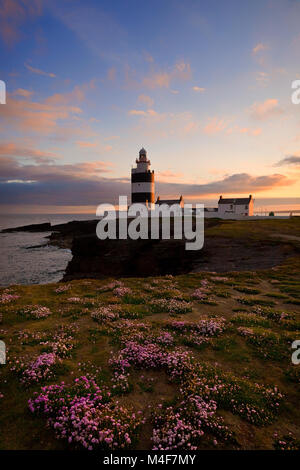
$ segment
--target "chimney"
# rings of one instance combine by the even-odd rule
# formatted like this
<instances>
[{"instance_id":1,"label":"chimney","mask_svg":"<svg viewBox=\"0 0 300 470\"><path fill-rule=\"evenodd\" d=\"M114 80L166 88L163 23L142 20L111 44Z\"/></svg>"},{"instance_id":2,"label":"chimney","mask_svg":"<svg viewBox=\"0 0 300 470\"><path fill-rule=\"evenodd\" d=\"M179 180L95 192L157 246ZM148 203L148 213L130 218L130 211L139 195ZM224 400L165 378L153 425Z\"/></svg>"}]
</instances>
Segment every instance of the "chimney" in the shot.
<instances>
[{"instance_id":1,"label":"chimney","mask_svg":"<svg viewBox=\"0 0 300 470\"><path fill-rule=\"evenodd\" d=\"M252 195L250 193L249 197L250 201L252 199Z\"/></svg>"},{"instance_id":2,"label":"chimney","mask_svg":"<svg viewBox=\"0 0 300 470\"><path fill-rule=\"evenodd\" d=\"M222 199L222 195L220 195L220 199Z\"/></svg>"}]
</instances>

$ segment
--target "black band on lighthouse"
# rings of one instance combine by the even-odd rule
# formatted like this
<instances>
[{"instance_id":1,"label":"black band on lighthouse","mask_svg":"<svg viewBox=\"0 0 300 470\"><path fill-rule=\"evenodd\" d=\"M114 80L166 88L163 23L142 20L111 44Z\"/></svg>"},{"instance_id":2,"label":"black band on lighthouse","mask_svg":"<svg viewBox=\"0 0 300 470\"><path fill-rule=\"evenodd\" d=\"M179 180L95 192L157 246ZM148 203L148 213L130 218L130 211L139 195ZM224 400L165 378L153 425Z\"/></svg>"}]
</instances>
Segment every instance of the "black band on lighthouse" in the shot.
<instances>
[{"instance_id":1,"label":"black band on lighthouse","mask_svg":"<svg viewBox=\"0 0 300 470\"><path fill-rule=\"evenodd\" d=\"M145 173L145 172L141 173L132 173L131 177L131 181L132 183L149 182L154 182L154 173L150 172Z\"/></svg>"},{"instance_id":2,"label":"black band on lighthouse","mask_svg":"<svg viewBox=\"0 0 300 470\"><path fill-rule=\"evenodd\" d=\"M132 193L132 203L145 203L147 200L148 202L149 203L154 203L154 194L150 192L141 192L137 193Z\"/></svg>"}]
</instances>

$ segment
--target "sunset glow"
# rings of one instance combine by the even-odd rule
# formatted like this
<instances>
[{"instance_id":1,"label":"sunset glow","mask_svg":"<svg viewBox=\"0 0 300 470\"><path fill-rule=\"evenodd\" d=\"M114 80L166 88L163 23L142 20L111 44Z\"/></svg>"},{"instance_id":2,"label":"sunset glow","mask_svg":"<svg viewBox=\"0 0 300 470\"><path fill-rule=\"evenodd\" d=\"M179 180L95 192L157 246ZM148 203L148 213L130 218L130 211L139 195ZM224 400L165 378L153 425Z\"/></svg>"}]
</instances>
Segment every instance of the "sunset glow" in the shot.
<instances>
[{"instance_id":1,"label":"sunset glow","mask_svg":"<svg viewBox=\"0 0 300 470\"><path fill-rule=\"evenodd\" d=\"M191 1L137 2L27 0L3 0L0 15L0 44L1 62L0 79L6 83L6 105L0 105L0 195L2 212L60 213L93 212L99 203L117 201L119 195L130 193L130 170L140 148L145 145L156 176L157 192L166 196L184 194L186 202L204 202L212 206L220 194L236 196L254 194L258 206L299 209L300 129L300 105L293 104L291 82L299 78L300 40L299 29L300 1L256 0L248 4L236 0L200 2Z\"/></svg>"}]
</instances>

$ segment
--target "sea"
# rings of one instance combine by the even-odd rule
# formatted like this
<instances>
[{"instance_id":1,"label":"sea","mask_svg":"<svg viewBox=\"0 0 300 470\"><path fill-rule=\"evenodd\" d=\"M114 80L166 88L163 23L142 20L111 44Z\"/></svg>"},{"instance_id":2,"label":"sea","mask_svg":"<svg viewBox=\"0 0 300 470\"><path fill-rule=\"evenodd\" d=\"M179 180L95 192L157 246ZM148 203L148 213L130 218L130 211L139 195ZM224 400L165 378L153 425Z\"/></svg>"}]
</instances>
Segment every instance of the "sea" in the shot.
<instances>
[{"instance_id":1,"label":"sea","mask_svg":"<svg viewBox=\"0 0 300 470\"><path fill-rule=\"evenodd\" d=\"M0 286L7 286L17 284L43 284L61 281L67 265L72 257L71 250L48 245L46 237L51 232L37 232L35 233L19 232L0 234ZM64 223L75 220L87 220L96 219L95 214L53 214L40 215L36 214L30 215L0 215L0 229L17 227L25 225L36 224L48 222L55 224Z\"/></svg>"}]
</instances>

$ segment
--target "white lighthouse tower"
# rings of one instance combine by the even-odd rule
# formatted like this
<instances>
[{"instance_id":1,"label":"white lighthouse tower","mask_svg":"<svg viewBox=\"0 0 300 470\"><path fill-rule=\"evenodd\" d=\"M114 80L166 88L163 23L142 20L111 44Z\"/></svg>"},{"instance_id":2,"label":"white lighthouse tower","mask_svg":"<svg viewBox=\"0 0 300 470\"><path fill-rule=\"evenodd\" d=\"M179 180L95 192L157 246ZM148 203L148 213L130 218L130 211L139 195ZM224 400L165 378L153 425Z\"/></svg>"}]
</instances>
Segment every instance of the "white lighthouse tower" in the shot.
<instances>
[{"instance_id":1,"label":"white lighthouse tower","mask_svg":"<svg viewBox=\"0 0 300 470\"><path fill-rule=\"evenodd\" d=\"M139 152L139 157L136 161L137 166L131 170L131 203L144 203L148 206L151 207L155 200L154 191L154 170L151 171L150 168L151 163L147 158L147 153L143 147Z\"/></svg>"}]
</instances>

